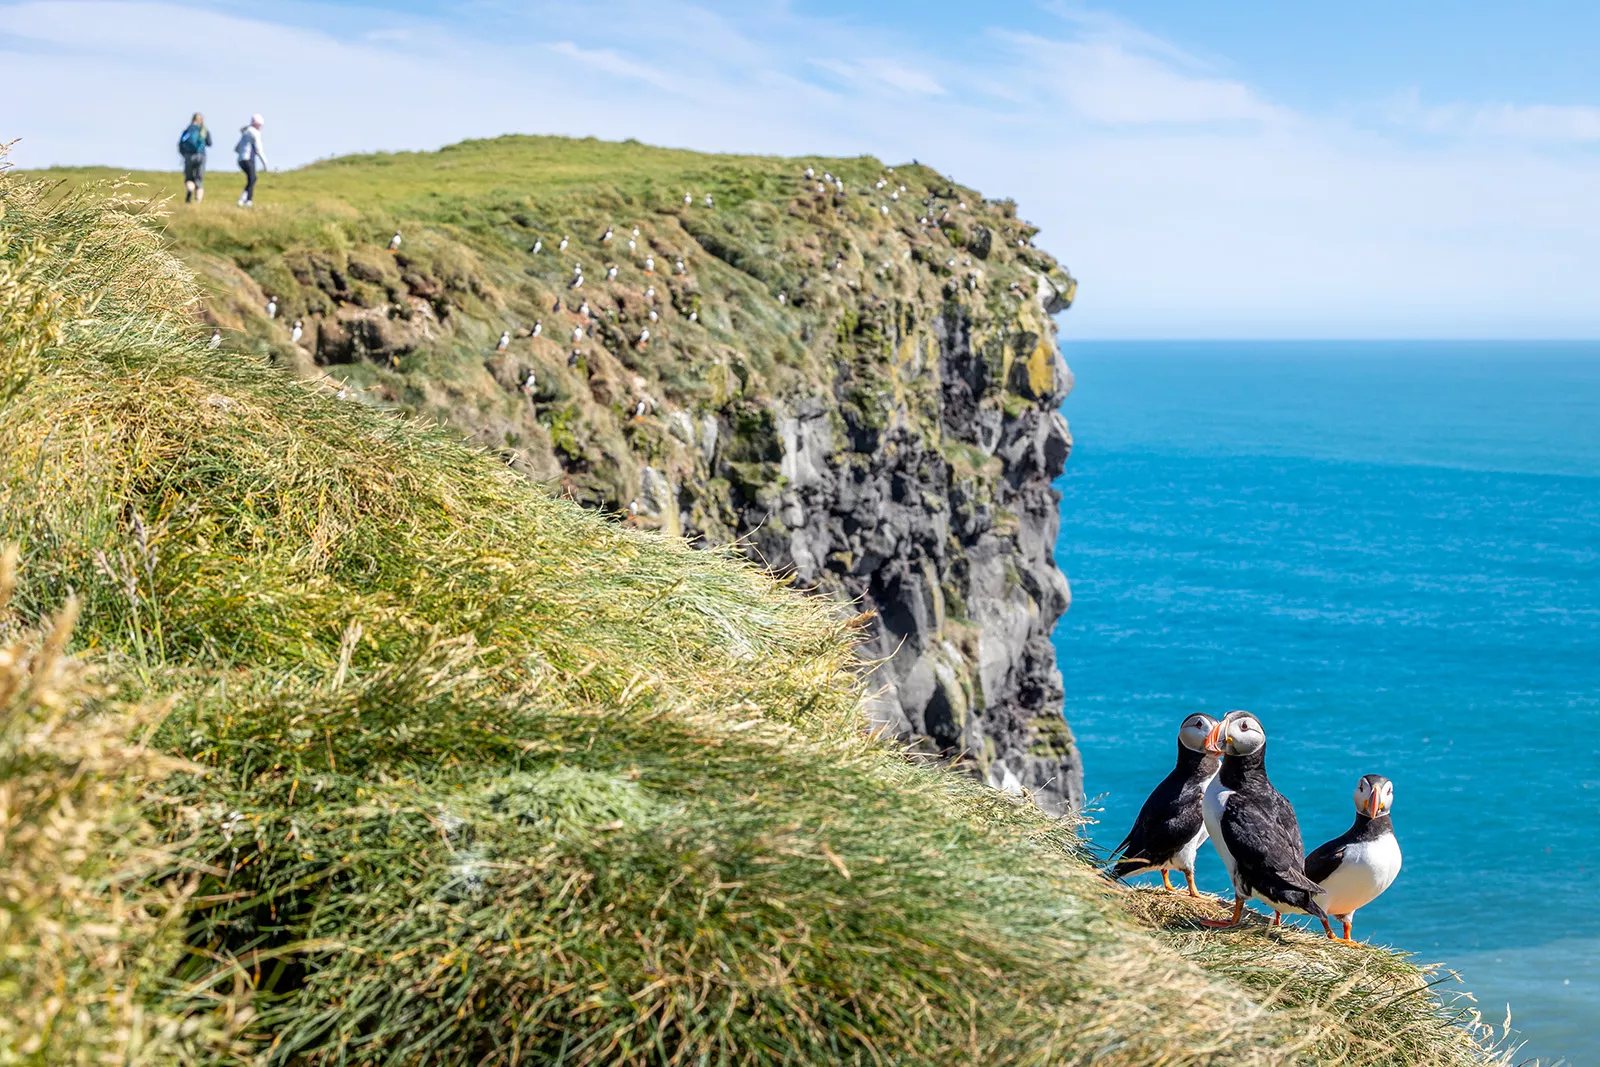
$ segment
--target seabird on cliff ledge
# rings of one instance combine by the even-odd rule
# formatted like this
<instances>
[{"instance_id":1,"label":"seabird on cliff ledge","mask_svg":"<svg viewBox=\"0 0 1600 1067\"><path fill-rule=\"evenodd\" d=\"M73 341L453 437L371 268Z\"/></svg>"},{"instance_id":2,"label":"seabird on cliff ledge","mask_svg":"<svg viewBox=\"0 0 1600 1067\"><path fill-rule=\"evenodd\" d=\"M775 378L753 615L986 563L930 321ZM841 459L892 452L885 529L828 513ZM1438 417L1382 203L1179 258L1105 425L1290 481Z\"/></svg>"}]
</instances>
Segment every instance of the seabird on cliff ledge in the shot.
<instances>
[{"instance_id":1,"label":"seabird on cliff ledge","mask_svg":"<svg viewBox=\"0 0 1600 1067\"><path fill-rule=\"evenodd\" d=\"M401 246L402 240L401 232L397 229L392 237L388 247L390 251L398 251Z\"/></svg>"},{"instance_id":2,"label":"seabird on cliff ledge","mask_svg":"<svg viewBox=\"0 0 1600 1067\"><path fill-rule=\"evenodd\" d=\"M1310 914L1320 919L1330 939L1333 935L1324 910L1315 900L1322 888L1305 874L1302 838L1293 806L1272 786L1265 769L1266 737L1261 723L1247 711L1231 711L1211 729L1205 742L1208 753L1222 757L1218 772L1206 788L1202 807L1206 829L1230 876L1235 890L1234 910L1230 921L1202 920L1204 926L1231 927L1240 923L1246 899L1257 899L1269 905L1275 913L1274 925L1280 924L1283 913Z\"/></svg>"},{"instance_id":3,"label":"seabird on cliff ledge","mask_svg":"<svg viewBox=\"0 0 1600 1067\"><path fill-rule=\"evenodd\" d=\"M1176 869L1184 874L1190 896L1198 896L1194 879L1194 866L1198 850L1208 837L1202 809L1204 791L1218 770L1218 757L1206 751L1206 738L1217 723L1208 715L1197 713L1186 717L1179 729L1176 766L1154 789L1142 806L1130 832L1112 852L1121 856L1111 871L1117 879L1159 870L1166 889L1173 890L1169 872Z\"/></svg>"},{"instance_id":4,"label":"seabird on cliff ledge","mask_svg":"<svg viewBox=\"0 0 1600 1067\"><path fill-rule=\"evenodd\" d=\"M1402 857L1390 816L1393 800L1393 784L1384 776L1369 773L1359 780L1354 796L1357 816L1349 830L1312 851L1305 859L1305 874L1323 888L1317 902L1343 925L1343 940L1351 940L1353 913L1383 893L1393 883L1401 869Z\"/></svg>"}]
</instances>

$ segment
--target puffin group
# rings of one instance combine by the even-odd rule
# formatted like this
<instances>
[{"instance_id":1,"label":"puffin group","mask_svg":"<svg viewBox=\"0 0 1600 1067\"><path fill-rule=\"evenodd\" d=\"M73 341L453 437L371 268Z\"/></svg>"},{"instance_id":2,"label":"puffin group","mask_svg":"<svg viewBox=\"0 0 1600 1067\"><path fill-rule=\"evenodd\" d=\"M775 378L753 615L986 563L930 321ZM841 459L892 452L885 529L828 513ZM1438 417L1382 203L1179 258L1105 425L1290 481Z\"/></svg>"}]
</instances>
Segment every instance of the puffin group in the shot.
<instances>
[{"instance_id":1,"label":"puffin group","mask_svg":"<svg viewBox=\"0 0 1600 1067\"><path fill-rule=\"evenodd\" d=\"M1274 911L1273 925L1280 925L1285 913L1317 917L1329 938L1334 938L1329 916L1340 920L1344 940L1350 940L1354 913L1386 891L1401 869L1401 853L1392 824L1393 784L1380 774L1363 775L1355 789L1356 820L1348 830L1306 854L1295 810L1268 778L1265 765L1266 737L1262 723L1248 711L1231 711L1219 721L1203 714L1191 714L1179 727L1176 767L1150 793L1127 836L1116 848L1110 873L1118 879L1159 870L1166 888L1172 891L1171 870L1184 874L1189 895L1197 897L1193 871L1198 853L1209 838L1222 860L1234 888L1233 915L1227 920L1201 920L1208 927L1238 926L1248 900L1259 900Z\"/></svg>"}]
</instances>

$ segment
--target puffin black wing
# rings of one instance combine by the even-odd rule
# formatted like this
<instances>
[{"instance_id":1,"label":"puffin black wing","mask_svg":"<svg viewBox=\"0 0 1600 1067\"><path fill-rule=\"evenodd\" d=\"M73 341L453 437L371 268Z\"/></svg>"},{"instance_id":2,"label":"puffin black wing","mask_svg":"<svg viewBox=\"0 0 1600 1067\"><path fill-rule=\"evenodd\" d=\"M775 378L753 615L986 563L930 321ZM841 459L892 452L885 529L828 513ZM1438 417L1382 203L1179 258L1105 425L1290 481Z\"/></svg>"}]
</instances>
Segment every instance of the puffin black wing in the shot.
<instances>
[{"instance_id":1,"label":"puffin black wing","mask_svg":"<svg viewBox=\"0 0 1600 1067\"><path fill-rule=\"evenodd\" d=\"M1319 918L1325 915L1314 899L1322 888L1305 874L1303 843L1294 811L1287 799L1269 786L1263 790L1253 790L1248 794L1237 794L1224 810L1220 827L1222 837L1236 863L1241 881L1249 889L1278 902L1295 907Z\"/></svg>"},{"instance_id":2,"label":"puffin black wing","mask_svg":"<svg viewBox=\"0 0 1600 1067\"><path fill-rule=\"evenodd\" d=\"M1190 774L1181 766L1161 781L1144 803L1129 833L1113 852L1124 857L1113 866L1114 877L1122 878L1169 861L1189 843L1204 825L1198 790L1190 786Z\"/></svg>"},{"instance_id":3,"label":"puffin black wing","mask_svg":"<svg viewBox=\"0 0 1600 1067\"><path fill-rule=\"evenodd\" d=\"M1304 867L1306 876L1313 881L1320 884L1332 874L1342 864L1347 844L1344 834L1323 844L1306 856Z\"/></svg>"}]
</instances>

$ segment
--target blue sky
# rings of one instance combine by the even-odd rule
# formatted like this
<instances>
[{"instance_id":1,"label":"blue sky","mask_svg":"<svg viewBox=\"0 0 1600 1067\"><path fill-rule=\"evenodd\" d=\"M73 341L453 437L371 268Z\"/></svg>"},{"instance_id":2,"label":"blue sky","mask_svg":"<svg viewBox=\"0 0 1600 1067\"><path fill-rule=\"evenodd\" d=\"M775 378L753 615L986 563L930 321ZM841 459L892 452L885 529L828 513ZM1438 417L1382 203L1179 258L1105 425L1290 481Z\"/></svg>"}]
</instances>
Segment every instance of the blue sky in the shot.
<instances>
[{"instance_id":1,"label":"blue sky","mask_svg":"<svg viewBox=\"0 0 1600 1067\"><path fill-rule=\"evenodd\" d=\"M300 0L268 4L215 0L0 0L0 140L17 137L16 164L86 163L175 168L174 139L188 112L200 107L224 131L263 111L270 159L281 167L357 150L420 148L509 131L624 137L711 150L861 154L927 161L991 195L1011 195L1081 282L1079 305L1062 320L1067 337L1600 337L1600 68L1591 57L1600 35L1600 5L1549 2L1508 5L1348 1L1321 5L1254 2L1001 3L673 0L479 0L469 3Z\"/></svg>"}]
</instances>

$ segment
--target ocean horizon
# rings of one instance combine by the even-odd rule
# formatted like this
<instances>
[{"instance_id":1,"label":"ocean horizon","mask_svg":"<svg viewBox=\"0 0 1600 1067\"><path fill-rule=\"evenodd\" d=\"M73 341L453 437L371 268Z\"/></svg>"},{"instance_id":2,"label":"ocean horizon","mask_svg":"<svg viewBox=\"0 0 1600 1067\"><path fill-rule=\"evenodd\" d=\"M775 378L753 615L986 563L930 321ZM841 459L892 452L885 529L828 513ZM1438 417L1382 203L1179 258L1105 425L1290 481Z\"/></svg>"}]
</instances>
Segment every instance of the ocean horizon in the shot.
<instances>
[{"instance_id":1,"label":"ocean horizon","mask_svg":"<svg viewBox=\"0 0 1600 1067\"><path fill-rule=\"evenodd\" d=\"M1600 825L1600 341L1065 342L1077 385L1063 407L1076 441L1063 478L1058 561L1073 586L1073 605L1054 631L1070 722L1083 753L1093 843L1102 850L1118 842L1149 790L1170 767L1177 725L1188 712L1249 708L1265 723L1271 779L1296 804L1307 849L1344 831L1354 816L1351 794L1361 773L1383 773L1395 781L1394 818L1406 865L1394 888L1357 915L1355 934L1459 971L1485 1018L1499 1026L1508 1011L1524 1060L1600 1064L1600 875L1592 852ZM1202 887L1229 895L1220 862L1208 844L1198 872Z\"/></svg>"}]
</instances>

